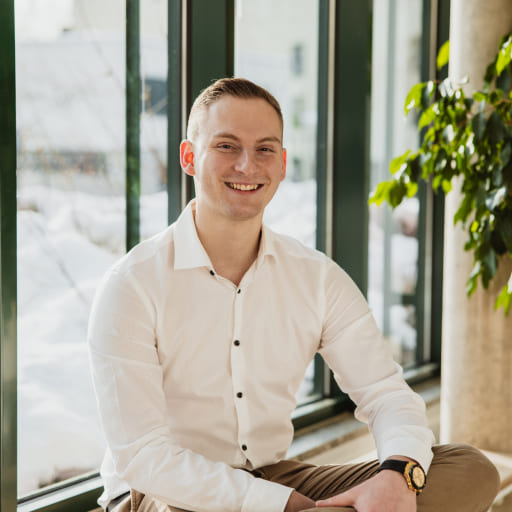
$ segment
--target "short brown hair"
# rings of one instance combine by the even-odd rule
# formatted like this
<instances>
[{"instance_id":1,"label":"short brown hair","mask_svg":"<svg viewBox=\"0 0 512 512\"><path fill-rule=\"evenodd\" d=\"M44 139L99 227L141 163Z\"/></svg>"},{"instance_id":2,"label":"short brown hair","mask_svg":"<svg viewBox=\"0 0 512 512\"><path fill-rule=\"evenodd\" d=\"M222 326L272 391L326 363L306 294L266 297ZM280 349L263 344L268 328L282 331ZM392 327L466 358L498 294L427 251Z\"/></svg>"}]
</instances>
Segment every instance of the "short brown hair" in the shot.
<instances>
[{"instance_id":1,"label":"short brown hair","mask_svg":"<svg viewBox=\"0 0 512 512\"><path fill-rule=\"evenodd\" d=\"M201 92L195 100L192 106L189 117L187 131L187 138L193 141L199 131L199 114L216 101L227 95L244 99L259 98L265 100L277 113L282 126L283 122L283 118L280 106L277 100L272 94L262 87L249 80L241 78L224 78L216 81Z\"/></svg>"}]
</instances>

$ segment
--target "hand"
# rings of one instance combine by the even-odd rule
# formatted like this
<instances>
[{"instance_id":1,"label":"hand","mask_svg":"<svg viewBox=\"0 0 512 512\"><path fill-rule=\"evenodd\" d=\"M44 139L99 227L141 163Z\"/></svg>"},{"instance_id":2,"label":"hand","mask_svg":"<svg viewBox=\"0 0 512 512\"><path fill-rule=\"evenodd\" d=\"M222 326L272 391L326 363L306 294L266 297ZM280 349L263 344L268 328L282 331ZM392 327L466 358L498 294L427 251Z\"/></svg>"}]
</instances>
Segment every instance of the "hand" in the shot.
<instances>
[{"instance_id":1,"label":"hand","mask_svg":"<svg viewBox=\"0 0 512 512\"><path fill-rule=\"evenodd\" d=\"M311 508L315 508L315 502L309 498L294 490L291 494L286 506L283 512L297 512Z\"/></svg>"},{"instance_id":2,"label":"hand","mask_svg":"<svg viewBox=\"0 0 512 512\"><path fill-rule=\"evenodd\" d=\"M354 507L357 512L373 512L378 510L380 512L417 512L416 498L416 494L408 488L407 484L403 476L394 471L388 470L384 470L361 484L345 492L332 497L328 499L316 502L316 507Z\"/></svg>"}]
</instances>

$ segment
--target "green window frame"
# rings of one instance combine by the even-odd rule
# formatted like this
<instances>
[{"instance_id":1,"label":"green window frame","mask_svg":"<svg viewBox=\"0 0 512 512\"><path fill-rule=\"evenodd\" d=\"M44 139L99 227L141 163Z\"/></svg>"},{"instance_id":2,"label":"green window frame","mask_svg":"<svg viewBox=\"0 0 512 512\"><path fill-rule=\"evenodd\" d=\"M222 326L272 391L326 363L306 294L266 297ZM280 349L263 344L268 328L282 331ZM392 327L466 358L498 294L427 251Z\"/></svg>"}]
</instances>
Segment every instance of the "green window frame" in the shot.
<instances>
[{"instance_id":1,"label":"green window frame","mask_svg":"<svg viewBox=\"0 0 512 512\"><path fill-rule=\"evenodd\" d=\"M317 246L345 268L364 292L367 284L368 160L370 115L372 11L372 1L319 0L317 175ZM17 466L16 255L16 126L14 0L6 0L0 4L0 95L2 102L0 120L0 161L2 165L0 176L0 275L1 291L0 314L0 511L51 512L93 509L101 490L101 481L96 473L44 489L23 500L17 499ZM183 174L176 157L180 141L185 136L185 122L191 101L199 91L213 79L233 75L234 35L234 0L177 0L168 2L168 165L167 170L168 204L168 223L173 222L193 193L192 181ZM126 248L130 248L140 240L140 132L141 86L139 62L139 0L126 0L127 27L126 34L126 152ZM443 198L429 196L430 192L423 190L421 202L430 206L421 212L422 242L429 246L420 246L420 269L430 267L432 279L421 269L419 299L420 310L425 310L425 300L431 313L421 328L432 340L431 358L409 375L413 381L430 376L439 371L440 354ZM321 359L315 359L315 392L311 402L297 409L293 418L296 429L318 421L351 407L350 401L340 393ZM432 76L432 63L440 44L447 39L449 18L449 0L424 0L424 15L423 76Z\"/></svg>"}]
</instances>

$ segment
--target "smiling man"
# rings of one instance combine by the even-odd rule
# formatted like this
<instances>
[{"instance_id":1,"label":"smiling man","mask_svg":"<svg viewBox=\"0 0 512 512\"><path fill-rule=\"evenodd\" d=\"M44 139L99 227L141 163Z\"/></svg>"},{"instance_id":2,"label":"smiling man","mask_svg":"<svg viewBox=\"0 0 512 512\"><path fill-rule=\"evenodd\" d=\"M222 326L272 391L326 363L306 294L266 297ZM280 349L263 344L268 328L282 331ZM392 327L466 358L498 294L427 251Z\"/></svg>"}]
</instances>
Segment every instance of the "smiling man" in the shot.
<instances>
[{"instance_id":1,"label":"smiling man","mask_svg":"<svg viewBox=\"0 0 512 512\"><path fill-rule=\"evenodd\" d=\"M474 448L458 445L432 447L433 435L427 426L424 403L403 381L401 369L394 363L361 293L342 269L324 255L265 227L262 222L264 210L286 174L286 152L282 144L283 121L279 104L267 91L245 79L222 79L204 90L191 108L187 137L179 149L183 171L194 177L196 196L170 228L134 248L108 272L97 294L90 317L89 340L93 376L108 446L101 472L106 486L99 503L110 512L188 511L211 512L291 512L312 510L374 512L485 512L498 490L498 476L492 464ZM295 407L295 395L314 354L320 353L333 371L338 383L357 405L356 417L368 422L376 442L379 460L347 466L317 466L284 459L294 434L290 417Z\"/></svg>"}]
</instances>

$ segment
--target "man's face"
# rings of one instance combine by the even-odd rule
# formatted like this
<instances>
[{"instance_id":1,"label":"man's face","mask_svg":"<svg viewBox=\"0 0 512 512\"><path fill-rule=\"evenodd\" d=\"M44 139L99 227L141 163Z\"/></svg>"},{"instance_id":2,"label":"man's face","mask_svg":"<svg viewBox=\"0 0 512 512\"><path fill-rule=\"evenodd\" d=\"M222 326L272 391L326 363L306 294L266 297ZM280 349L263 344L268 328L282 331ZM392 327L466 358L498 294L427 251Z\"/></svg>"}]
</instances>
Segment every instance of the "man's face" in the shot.
<instances>
[{"instance_id":1,"label":"man's face","mask_svg":"<svg viewBox=\"0 0 512 512\"><path fill-rule=\"evenodd\" d=\"M199 131L195 141L183 141L181 149L181 162L185 172L193 176L195 180L198 209L203 210L209 217L218 216L234 220L245 220L257 217L261 219L265 207L272 198L285 175L285 165L286 153L282 146L282 124L276 112L265 100L257 98L243 99L230 96L225 96L208 107L204 112L199 123Z\"/></svg>"}]
</instances>

